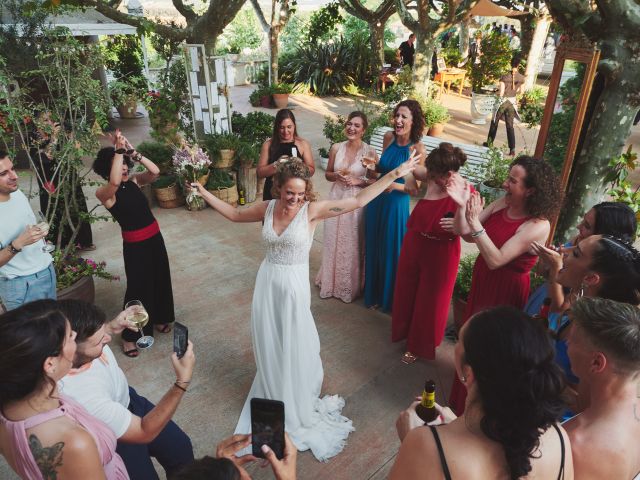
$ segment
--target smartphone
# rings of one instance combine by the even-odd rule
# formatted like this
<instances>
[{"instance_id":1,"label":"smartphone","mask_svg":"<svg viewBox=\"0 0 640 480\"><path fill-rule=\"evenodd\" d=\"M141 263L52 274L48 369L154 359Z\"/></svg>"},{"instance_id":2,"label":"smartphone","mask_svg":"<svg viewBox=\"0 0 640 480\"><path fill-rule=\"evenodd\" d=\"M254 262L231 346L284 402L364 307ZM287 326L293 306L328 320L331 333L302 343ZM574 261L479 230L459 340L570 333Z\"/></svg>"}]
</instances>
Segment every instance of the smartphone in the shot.
<instances>
[{"instance_id":1,"label":"smartphone","mask_svg":"<svg viewBox=\"0 0 640 480\"><path fill-rule=\"evenodd\" d=\"M176 321L174 324L174 328L173 351L177 354L178 358L182 358L187 350L188 340L188 328L184 325Z\"/></svg>"},{"instance_id":2,"label":"smartphone","mask_svg":"<svg viewBox=\"0 0 640 480\"><path fill-rule=\"evenodd\" d=\"M443 218L454 218L455 216L454 212L450 211L445 213Z\"/></svg>"},{"instance_id":3,"label":"smartphone","mask_svg":"<svg viewBox=\"0 0 640 480\"><path fill-rule=\"evenodd\" d=\"M251 414L252 444L252 452L255 457L264 458L264 454L261 449L262 445L266 445L270 447L278 459L282 459L284 455L285 438L284 440L285 427L284 404L282 401L273 400L258 398L252 398L250 402Z\"/></svg>"}]
</instances>

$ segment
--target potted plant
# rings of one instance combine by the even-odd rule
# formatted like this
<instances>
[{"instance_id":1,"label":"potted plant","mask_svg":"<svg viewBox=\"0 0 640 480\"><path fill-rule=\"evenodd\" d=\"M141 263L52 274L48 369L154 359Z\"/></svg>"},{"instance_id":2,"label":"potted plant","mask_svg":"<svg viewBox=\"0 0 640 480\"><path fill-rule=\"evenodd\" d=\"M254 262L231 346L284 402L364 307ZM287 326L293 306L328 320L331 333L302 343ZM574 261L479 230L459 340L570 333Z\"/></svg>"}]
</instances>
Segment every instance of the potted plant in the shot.
<instances>
[{"instance_id":1,"label":"potted plant","mask_svg":"<svg viewBox=\"0 0 640 480\"><path fill-rule=\"evenodd\" d=\"M491 145L485 155L487 159L482 176L485 179L480 183L479 188L480 193L485 197L485 202L490 202L504 195L505 193L502 186L509 173L510 166L512 159L504 154L499 148Z\"/></svg>"},{"instance_id":2,"label":"potted plant","mask_svg":"<svg viewBox=\"0 0 640 480\"><path fill-rule=\"evenodd\" d=\"M235 206L238 200L238 194L234 179L232 174L226 170L214 169L211 173L205 187L208 191L220 199L230 204Z\"/></svg>"},{"instance_id":3,"label":"potted plant","mask_svg":"<svg viewBox=\"0 0 640 480\"><path fill-rule=\"evenodd\" d=\"M187 183L192 183L196 182L205 185L208 179L211 162L206 153L197 145L191 146L184 144L181 148L175 151L173 158L173 166L182 188ZM196 211L204 209L206 204L196 188L191 187L184 198L188 211Z\"/></svg>"},{"instance_id":4,"label":"potted plant","mask_svg":"<svg viewBox=\"0 0 640 480\"><path fill-rule=\"evenodd\" d=\"M448 122L451 117L446 107L433 99L430 99L422 105L423 112L425 119L425 125L428 130L427 134L430 136L438 137L444 132L444 124Z\"/></svg>"},{"instance_id":5,"label":"potted plant","mask_svg":"<svg viewBox=\"0 0 640 480\"><path fill-rule=\"evenodd\" d=\"M323 147L322 147L318 149L318 153L320 157L321 165L321 167L324 171L327 168L329 159L329 153L327 149Z\"/></svg>"},{"instance_id":6,"label":"potted plant","mask_svg":"<svg viewBox=\"0 0 640 480\"><path fill-rule=\"evenodd\" d=\"M269 86L259 86L250 94L249 98L250 104L255 107L259 107L268 108L271 106L271 92Z\"/></svg>"},{"instance_id":7,"label":"potted plant","mask_svg":"<svg viewBox=\"0 0 640 480\"><path fill-rule=\"evenodd\" d=\"M546 92L541 87L536 86L524 92L520 97L518 103L518 111L521 121L526 124L529 129L540 125L544 110L544 103L546 99Z\"/></svg>"},{"instance_id":8,"label":"potted plant","mask_svg":"<svg viewBox=\"0 0 640 480\"><path fill-rule=\"evenodd\" d=\"M137 109L138 101L144 99L146 92L146 83L142 77L131 77L125 81L123 80L115 80L109 83L109 95L121 118L130 119L137 118Z\"/></svg>"},{"instance_id":9,"label":"potted plant","mask_svg":"<svg viewBox=\"0 0 640 480\"><path fill-rule=\"evenodd\" d=\"M240 137L232 133L209 134L205 136L204 145L207 151L213 159L216 168L228 168L232 166L236 148L240 145L241 142Z\"/></svg>"},{"instance_id":10,"label":"potted plant","mask_svg":"<svg viewBox=\"0 0 640 480\"><path fill-rule=\"evenodd\" d=\"M152 184L152 190L158 204L161 208L176 208L185 204L185 199L178 185L178 181L175 175L160 175L158 179Z\"/></svg>"},{"instance_id":11,"label":"potted plant","mask_svg":"<svg viewBox=\"0 0 640 480\"><path fill-rule=\"evenodd\" d=\"M152 136L160 141L175 144L180 144L181 140L179 133L179 122L180 104L165 90L152 91L147 92L145 98L145 102L147 110L149 114L149 120L152 131Z\"/></svg>"},{"instance_id":12,"label":"potted plant","mask_svg":"<svg viewBox=\"0 0 640 480\"><path fill-rule=\"evenodd\" d=\"M470 63L471 70L470 77L472 88L471 112L472 118L471 123L484 125L488 116L495 111L497 98L493 92L495 88L495 84L503 74L509 70L510 62L513 53L509 46L509 37L497 33L489 32L481 39L481 53L478 63Z\"/></svg>"},{"instance_id":13,"label":"potted plant","mask_svg":"<svg viewBox=\"0 0 640 480\"><path fill-rule=\"evenodd\" d=\"M56 274L57 300L71 299L83 300L90 303L94 303L95 299L95 288L93 276L110 280L119 280L119 277L107 272L105 268L106 264L104 261L98 262L78 256L73 248L66 253L60 250L55 250L52 254Z\"/></svg>"},{"instance_id":14,"label":"potted plant","mask_svg":"<svg viewBox=\"0 0 640 480\"><path fill-rule=\"evenodd\" d=\"M286 108L288 104L288 98L290 93L292 93L292 85L285 83L277 83L271 86L271 92L274 104L279 109Z\"/></svg>"},{"instance_id":15,"label":"potted plant","mask_svg":"<svg viewBox=\"0 0 640 480\"><path fill-rule=\"evenodd\" d=\"M272 136L275 118L273 115L259 111L250 112L244 116L240 113L235 111L232 114L232 131L242 139L254 144L260 145L265 141Z\"/></svg>"},{"instance_id":16,"label":"potted plant","mask_svg":"<svg viewBox=\"0 0 640 480\"><path fill-rule=\"evenodd\" d=\"M169 175L172 171L172 158L174 150L171 146L163 142L151 140L149 141L144 141L137 146L136 150L141 154L156 164L160 170L160 175Z\"/></svg>"},{"instance_id":17,"label":"potted plant","mask_svg":"<svg viewBox=\"0 0 640 480\"><path fill-rule=\"evenodd\" d=\"M235 165L238 171L238 189L243 191L246 202L250 203L255 201L257 193L257 166L260 154L260 145L247 142L242 142L237 148L236 152Z\"/></svg>"},{"instance_id":18,"label":"potted plant","mask_svg":"<svg viewBox=\"0 0 640 480\"><path fill-rule=\"evenodd\" d=\"M454 286L452 301L454 324L458 333L463 323L467 305L467 301L471 287L473 270L478 253L470 253L461 258L458 268L458 272Z\"/></svg>"}]
</instances>

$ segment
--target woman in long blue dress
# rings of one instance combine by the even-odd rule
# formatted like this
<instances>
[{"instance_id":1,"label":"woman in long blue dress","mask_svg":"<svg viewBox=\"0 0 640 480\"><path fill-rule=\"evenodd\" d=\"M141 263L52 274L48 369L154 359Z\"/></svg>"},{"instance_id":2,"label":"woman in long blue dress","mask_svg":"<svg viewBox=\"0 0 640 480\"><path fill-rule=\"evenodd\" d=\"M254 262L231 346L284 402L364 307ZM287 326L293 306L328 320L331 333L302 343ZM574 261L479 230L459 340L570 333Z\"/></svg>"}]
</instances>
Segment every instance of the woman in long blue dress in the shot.
<instances>
[{"instance_id":1,"label":"woman in long blue dress","mask_svg":"<svg viewBox=\"0 0 640 480\"><path fill-rule=\"evenodd\" d=\"M397 179L386 192L380 195L366 207L365 218L365 306L375 308L379 307L386 312L391 312L397 265L409 215L409 192L415 189L415 182L412 176L408 185L403 178ZM424 116L419 103L414 100L404 100L395 107L393 113L393 130L385 134L383 144L383 152L379 162L376 166L376 171L383 175L393 170L409 158L411 149L415 149L423 162L426 155L424 145L420 142L425 124Z\"/></svg>"}]
</instances>

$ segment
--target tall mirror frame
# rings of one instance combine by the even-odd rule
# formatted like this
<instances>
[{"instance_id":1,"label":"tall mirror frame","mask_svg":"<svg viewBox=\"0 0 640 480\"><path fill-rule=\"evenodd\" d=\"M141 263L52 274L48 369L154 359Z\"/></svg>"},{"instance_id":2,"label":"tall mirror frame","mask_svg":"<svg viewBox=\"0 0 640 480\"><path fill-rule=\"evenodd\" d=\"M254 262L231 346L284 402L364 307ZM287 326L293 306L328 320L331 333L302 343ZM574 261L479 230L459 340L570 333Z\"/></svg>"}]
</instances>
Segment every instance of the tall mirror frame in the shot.
<instances>
[{"instance_id":1,"label":"tall mirror frame","mask_svg":"<svg viewBox=\"0 0 640 480\"><path fill-rule=\"evenodd\" d=\"M593 84L600 55L600 51L592 44L584 38L562 42L557 49L548 92L534 155L538 158L545 158L544 154L554 113L556 101L561 84L564 66L567 61L573 61L585 64L584 76L569 136L561 173L561 189L566 191L572 169L590 95ZM552 221L549 242L553 237L558 219L557 217Z\"/></svg>"}]
</instances>

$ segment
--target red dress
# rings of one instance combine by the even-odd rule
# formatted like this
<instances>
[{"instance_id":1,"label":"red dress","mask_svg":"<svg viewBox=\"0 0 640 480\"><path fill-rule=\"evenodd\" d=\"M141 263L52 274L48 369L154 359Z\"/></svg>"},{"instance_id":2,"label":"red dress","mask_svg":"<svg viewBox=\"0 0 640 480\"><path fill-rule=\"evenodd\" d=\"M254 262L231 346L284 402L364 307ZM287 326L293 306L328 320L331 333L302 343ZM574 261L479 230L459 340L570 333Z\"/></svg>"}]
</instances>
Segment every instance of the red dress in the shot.
<instances>
[{"instance_id":1,"label":"red dress","mask_svg":"<svg viewBox=\"0 0 640 480\"><path fill-rule=\"evenodd\" d=\"M530 292L530 271L538 260L537 256L525 253L498 269L490 270L483 257L479 255L474 266L471 289L468 299L465 321L478 312L499 305L511 305L523 310ZM486 233L498 249L502 247L530 217L514 220L507 216L507 207L491 214L484 224ZM464 405L466 397L466 389L456 376L454 381L449 403L451 407L458 416L464 412Z\"/></svg>"},{"instance_id":2,"label":"red dress","mask_svg":"<svg viewBox=\"0 0 640 480\"><path fill-rule=\"evenodd\" d=\"M455 213L458 205L448 196L438 200L420 200L410 216L398 263L392 314L392 342L407 339L407 350L420 357L432 360L435 356L435 349L442 341L459 262L461 249L459 237L444 231L439 225L440 219L448 213Z\"/></svg>"}]
</instances>

